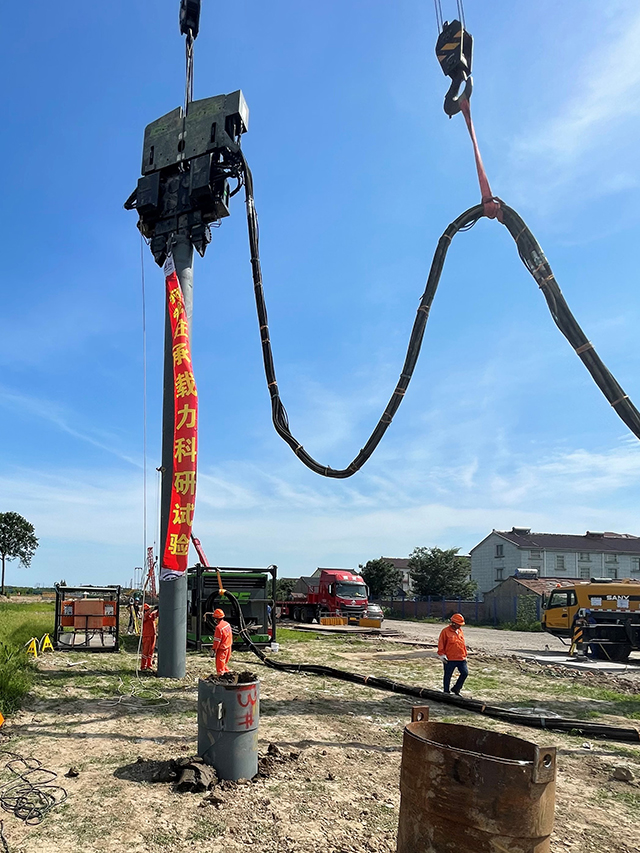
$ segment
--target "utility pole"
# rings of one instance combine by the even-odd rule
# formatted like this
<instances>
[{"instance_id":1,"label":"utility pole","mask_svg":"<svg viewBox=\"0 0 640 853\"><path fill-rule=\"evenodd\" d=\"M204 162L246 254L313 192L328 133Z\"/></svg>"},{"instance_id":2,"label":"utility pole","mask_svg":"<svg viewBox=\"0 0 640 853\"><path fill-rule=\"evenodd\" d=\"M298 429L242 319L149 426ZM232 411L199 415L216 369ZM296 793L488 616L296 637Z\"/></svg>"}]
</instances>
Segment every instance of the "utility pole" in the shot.
<instances>
[{"instance_id":1,"label":"utility pole","mask_svg":"<svg viewBox=\"0 0 640 853\"><path fill-rule=\"evenodd\" d=\"M146 126L143 145L142 176L125 205L125 209L135 209L139 216L138 227L149 244L156 263L161 266L171 256L184 302L184 312L190 337L193 307L193 248L203 257L211 238L210 225L229 215L229 199L241 187L242 163L240 140L248 125L248 109L241 90L193 102L193 46L199 30L200 0L180 0L180 29L186 40L186 71L185 104ZM172 550L172 566L168 565L168 540L176 538L170 531L176 511L185 513L185 507L172 505L176 481L176 422L175 402L177 393L174 342L169 304L167 300L165 314L161 489L158 658L158 676L183 679L186 669L187 600L186 570L195 494L188 509L188 521L181 520L181 551ZM228 179L237 179L237 187L231 192Z\"/></svg>"}]
</instances>

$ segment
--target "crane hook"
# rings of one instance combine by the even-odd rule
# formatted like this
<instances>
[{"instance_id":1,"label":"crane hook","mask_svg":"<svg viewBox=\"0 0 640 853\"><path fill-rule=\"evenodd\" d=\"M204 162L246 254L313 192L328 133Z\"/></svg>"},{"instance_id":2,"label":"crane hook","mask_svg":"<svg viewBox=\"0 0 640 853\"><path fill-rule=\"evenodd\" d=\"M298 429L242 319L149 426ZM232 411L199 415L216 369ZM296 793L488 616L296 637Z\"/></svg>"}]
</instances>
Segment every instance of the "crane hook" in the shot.
<instances>
[{"instance_id":1,"label":"crane hook","mask_svg":"<svg viewBox=\"0 0 640 853\"><path fill-rule=\"evenodd\" d=\"M445 22L436 44L436 55L441 66L443 73L451 78L452 82L444 100L444 111L450 117L461 111L460 102L462 98L470 99L473 87L473 83L471 75L473 38L465 29L463 24L458 20L450 22ZM464 91L460 91L464 84Z\"/></svg>"}]
</instances>

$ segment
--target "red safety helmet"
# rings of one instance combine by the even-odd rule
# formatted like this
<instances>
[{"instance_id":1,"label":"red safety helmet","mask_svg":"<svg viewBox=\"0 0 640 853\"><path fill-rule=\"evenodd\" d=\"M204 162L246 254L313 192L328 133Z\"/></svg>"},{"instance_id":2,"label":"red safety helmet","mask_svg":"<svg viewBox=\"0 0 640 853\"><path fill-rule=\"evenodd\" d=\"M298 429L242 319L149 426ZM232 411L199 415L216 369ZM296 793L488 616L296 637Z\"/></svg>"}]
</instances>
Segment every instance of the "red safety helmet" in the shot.
<instances>
[{"instance_id":1,"label":"red safety helmet","mask_svg":"<svg viewBox=\"0 0 640 853\"><path fill-rule=\"evenodd\" d=\"M219 619L223 619L225 615L224 611L222 609L218 608L213 611L213 618Z\"/></svg>"},{"instance_id":2,"label":"red safety helmet","mask_svg":"<svg viewBox=\"0 0 640 853\"><path fill-rule=\"evenodd\" d=\"M461 613L455 613L450 617L450 621L455 623L459 625L463 625L465 624L465 620Z\"/></svg>"},{"instance_id":3,"label":"red safety helmet","mask_svg":"<svg viewBox=\"0 0 640 853\"><path fill-rule=\"evenodd\" d=\"M147 603L145 603L144 606L144 610L146 611L151 609L149 604Z\"/></svg>"}]
</instances>

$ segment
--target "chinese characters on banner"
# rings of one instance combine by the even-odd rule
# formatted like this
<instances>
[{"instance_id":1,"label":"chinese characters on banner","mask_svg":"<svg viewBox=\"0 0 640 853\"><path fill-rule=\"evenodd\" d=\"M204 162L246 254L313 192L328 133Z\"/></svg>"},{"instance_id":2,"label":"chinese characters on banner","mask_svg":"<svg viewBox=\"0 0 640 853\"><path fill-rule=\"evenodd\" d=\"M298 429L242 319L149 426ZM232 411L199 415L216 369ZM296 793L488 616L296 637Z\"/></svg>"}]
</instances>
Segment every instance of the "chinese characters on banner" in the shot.
<instances>
[{"instance_id":1,"label":"chinese characters on banner","mask_svg":"<svg viewBox=\"0 0 640 853\"><path fill-rule=\"evenodd\" d=\"M173 472L170 511L162 560L160 576L162 580L175 579L186 571L196 495L197 454L197 391L191 361L188 324L183 296L175 270L173 259L170 254L164 267L168 307L171 325L174 389Z\"/></svg>"}]
</instances>

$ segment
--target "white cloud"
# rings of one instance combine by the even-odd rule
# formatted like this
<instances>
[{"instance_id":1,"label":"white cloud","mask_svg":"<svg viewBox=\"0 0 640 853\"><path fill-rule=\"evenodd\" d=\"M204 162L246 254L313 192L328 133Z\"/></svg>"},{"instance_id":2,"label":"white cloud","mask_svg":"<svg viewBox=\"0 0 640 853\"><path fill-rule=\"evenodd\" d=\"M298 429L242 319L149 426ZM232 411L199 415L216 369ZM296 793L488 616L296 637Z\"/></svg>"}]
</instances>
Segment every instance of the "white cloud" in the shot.
<instances>
[{"instance_id":1,"label":"white cloud","mask_svg":"<svg viewBox=\"0 0 640 853\"><path fill-rule=\"evenodd\" d=\"M71 436L109 453L137 467L142 468L142 462L122 452L118 446L118 439L104 432L95 429L87 430L80 430L70 423L78 423L79 417L58 403L30 395L21 394L5 388L0 387L0 406L4 408L18 413L22 416L26 415L45 421Z\"/></svg>"},{"instance_id":2,"label":"white cloud","mask_svg":"<svg viewBox=\"0 0 640 853\"><path fill-rule=\"evenodd\" d=\"M598 453L576 448L533 459L501 447L499 465L491 454L450 465L442 455L435 466L428 460L392 460L365 470L350 481L324 481L309 475L293 457L276 476L267 466L231 463L201 475L195 531L213 564L247 566L277 563L285 574L305 573L318 565L354 565L377 555L402 556L418 545L460 546L466 551L493 529L525 524L539 531L578 533L590 528L639 533L640 446L622 440L619 446ZM70 582L119 582L131 577L133 565L140 565L142 550L142 497L140 476L124 472L110 475L92 471L39 472L25 469L0 477L0 505L22 513L34 523L41 543L28 582L49 582L63 575ZM149 488L149 542L155 536L155 484ZM10 582L27 581L24 571L13 567Z\"/></svg>"},{"instance_id":3,"label":"white cloud","mask_svg":"<svg viewBox=\"0 0 640 853\"><path fill-rule=\"evenodd\" d=\"M121 473L111 474L102 471L62 471L43 473L25 467L0 477L0 504L27 517L36 527L37 535L43 540L57 540L82 545L131 545L141 538L142 518L142 478Z\"/></svg>"},{"instance_id":4,"label":"white cloud","mask_svg":"<svg viewBox=\"0 0 640 853\"><path fill-rule=\"evenodd\" d=\"M556 204L569 187L582 199L620 192L638 186L635 145L630 141L637 136L638 118L640 114L640 66L636 60L640 41L640 13L633 14L630 10L607 25L606 32L598 33L600 45L579 63L574 59L566 67L571 75L561 79L571 82L573 93L560 104L557 115L546 121L536 112L534 126L528 126L512 144L509 171L512 175L511 183L519 194L541 207L552 198Z\"/></svg>"},{"instance_id":5,"label":"white cloud","mask_svg":"<svg viewBox=\"0 0 640 853\"><path fill-rule=\"evenodd\" d=\"M265 422L256 435L260 462L228 460L214 467L201 464L195 530L212 562L224 565L266 565L275 561L286 574L304 573L318 565L353 565L380 554L401 557L420 544L471 547L492 529L521 524L547 532L580 532L589 528L638 533L640 465L640 445L626 433L615 446L596 451L567 442L567 431L541 430L524 447L516 436L521 412L518 396L535 375L551 370L556 352L539 351L520 335L518 348L508 334L491 358L455 371L444 370L435 381L417 376L413 403L399 416L373 458L359 474L346 481L326 480L313 475L283 446L261 440L262 430L272 430ZM34 523L42 544L34 561L33 576L47 583L62 575L70 582L120 582L130 577L133 566L142 564L142 475L126 466L110 470L64 470L52 462L45 472L24 468L0 476L0 507L20 512ZM363 444L363 410L378 414L379 386L363 384L359 392L347 398L341 413L333 407L326 424L340 414L338 430L323 429L325 395L316 390L301 408L299 433L309 450L333 465L342 464ZM25 398L1 391L0 403L49 420L55 429L69 430L70 413L35 398ZM155 477L149 476L148 537L151 543L157 530ZM90 426L80 437L120 455ZM503 350L513 354L505 372ZM25 575L16 569L14 581Z\"/></svg>"},{"instance_id":6,"label":"white cloud","mask_svg":"<svg viewBox=\"0 0 640 853\"><path fill-rule=\"evenodd\" d=\"M472 546L491 529L524 523L544 532L580 532L588 528L637 532L640 472L640 447L623 443L619 447L598 454L579 449L555 453L540 461L521 459L512 452L507 467L501 458L501 475L494 474L490 460L451 467L388 467L372 476L365 473L350 483L349 490L319 482L315 486L297 492L293 502L273 478L261 476L260 469L226 470L234 481L249 475L255 485L251 501L241 512L222 506L213 514L199 506L198 523L200 533L220 563L237 565L243 559L253 565L277 562L287 572L306 571L321 563L350 565L379 554L402 556L418 545L431 544ZM290 468L282 475L294 481L303 478Z\"/></svg>"}]
</instances>

